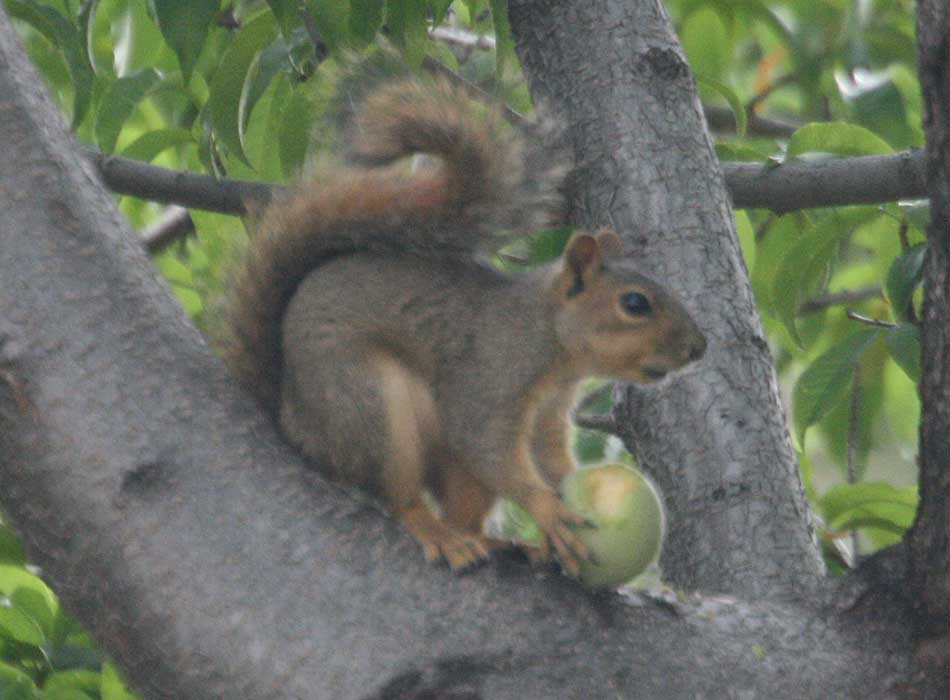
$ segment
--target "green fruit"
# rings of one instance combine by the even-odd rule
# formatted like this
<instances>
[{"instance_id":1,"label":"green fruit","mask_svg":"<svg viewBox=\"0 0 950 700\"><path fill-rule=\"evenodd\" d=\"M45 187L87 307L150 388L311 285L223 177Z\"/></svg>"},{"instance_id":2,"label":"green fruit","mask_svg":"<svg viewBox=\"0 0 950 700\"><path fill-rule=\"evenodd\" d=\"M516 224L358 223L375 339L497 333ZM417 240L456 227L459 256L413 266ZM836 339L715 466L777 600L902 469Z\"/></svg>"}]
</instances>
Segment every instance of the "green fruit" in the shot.
<instances>
[{"instance_id":1,"label":"green fruit","mask_svg":"<svg viewBox=\"0 0 950 700\"><path fill-rule=\"evenodd\" d=\"M580 470L568 476L561 484L562 498L571 509L589 520L595 527L578 528L576 532L594 555L596 563L586 562L581 564L580 581L589 588L609 588L625 583L644 571L659 554L664 528L663 510L654 486L638 471L623 464L606 464Z\"/></svg>"}]
</instances>

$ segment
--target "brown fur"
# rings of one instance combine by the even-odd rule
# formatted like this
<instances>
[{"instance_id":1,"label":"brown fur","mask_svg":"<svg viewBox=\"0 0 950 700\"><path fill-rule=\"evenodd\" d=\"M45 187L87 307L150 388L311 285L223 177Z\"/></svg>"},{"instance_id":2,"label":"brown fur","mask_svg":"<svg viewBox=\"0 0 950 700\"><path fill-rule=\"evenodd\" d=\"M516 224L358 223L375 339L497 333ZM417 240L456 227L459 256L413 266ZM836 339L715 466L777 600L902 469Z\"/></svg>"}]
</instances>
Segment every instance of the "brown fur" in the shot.
<instances>
[{"instance_id":1,"label":"brown fur","mask_svg":"<svg viewBox=\"0 0 950 700\"><path fill-rule=\"evenodd\" d=\"M473 251L498 247L499 229L523 233L546 222L556 200L555 189L561 168L551 161L538 172L525 172L525 147L512 129L503 123L498 110L475 104L460 90L444 82L426 86L414 81L401 81L371 95L352 126L354 158L379 167L417 153L437 156L440 164L408 173L401 164L373 168L353 167L314 173L313 182L300 184L296 191L272 204L257 225L257 232L235 272L225 310L226 327L219 346L229 367L269 410L276 411L281 378L280 323L284 309L300 281L324 261L339 255L375 249L416 249L420 251Z\"/></svg>"},{"instance_id":2,"label":"brown fur","mask_svg":"<svg viewBox=\"0 0 950 700\"><path fill-rule=\"evenodd\" d=\"M540 552L545 558L553 547L567 570L576 572L587 551L572 529L580 521L559 500L555 488L575 467L568 443L568 418L578 381L595 374L633 381L652 381L700 357L705 339L682 307L667 292L622 260L622 242L613 231L574 235L560 263L520 275L506 276L476 260L478 250L498 247L498 230L521 231L544 220L558 182L556 170L527 167L535 158L490 108L475 104L446 84L428 88L404 81L371 94L349 131L353 156L368 167L344 168L303 186L268 210L234 283L225 356L234 372L278 419L287 438L336 477L377 492L420 543L428 558L444 558L456 569L483 558L497 543L481 535L482 517L498 495L514 499L533 515L547 536ZM413 171L391 161L420 151L436 156L440 161ZM445 516L440 518L427 508L422 493L432 492ZM631 311L625 294L639 294Z\"/></svg>"}]
</instances>

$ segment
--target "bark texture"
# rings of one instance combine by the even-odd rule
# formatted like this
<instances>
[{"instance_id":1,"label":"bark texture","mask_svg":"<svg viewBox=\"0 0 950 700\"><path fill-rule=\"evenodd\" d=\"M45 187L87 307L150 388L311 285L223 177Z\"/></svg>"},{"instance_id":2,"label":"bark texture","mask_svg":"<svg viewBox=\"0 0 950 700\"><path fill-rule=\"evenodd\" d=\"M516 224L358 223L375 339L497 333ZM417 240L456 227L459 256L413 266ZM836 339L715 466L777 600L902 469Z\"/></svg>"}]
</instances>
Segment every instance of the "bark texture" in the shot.
<instances>
[{"instance_id":1,"label":"bark texture","mask_svg":"<svg viewBox=\"0 0 950 700\"><path fill-rule=\"evenodd\" d=\"M512 0L509 10L523 63L538 96L566 122L577 169L571 200L574 222L589 228L609 224L624 236L630 256L650 276L669 285L685 302L709 340L707 355L694 368L655 388L626 388L617 410L629 445L665 494L670 524L662 561L665 577L679 587L754 596L808 594L823 571L770 356L742 260L722 175L705 127L693 79L660 0L571 0L543 2Z\"/></svg>"},{"instance_id":2,"label":"bark texture","mask_svg":"<svg viewBox=\"0 0 950 700\"><path fill-rule=\"evenodd\" d=\"M463 578L424 563L416 545L380 512L321 478L286 449L246 396L239 394L153 270L70 137L0 8L0 276L0 499L53 588L129 675L144 698L225 698L263 700L282 698L516 699L663 698L880 699L908 674L906 617L893 599L872 596L858 579L835 598L795 603L692 597L670 603L587 593L556 573L536 571L508 556Z\"/></svg>"},{"instance_id":3,"label":"bark texture","mask_svg":"<svg viewBox=\"0 0 950 700\"><path fill-rule=\"evenodd\" d=\"M926 106L924 121L927 143L927 170L932 218L928 236L929 248L925 266L925 292L922 319L922 371L920 387L922 414L920 437L920 485L921 499L918 518L910 535L912 574L920 600L921 612L929 634L950 634L950 42L950 7L941 0L921 0L918 6L918 35L921 84ZM946 652L944 661L950 674L950 652Z\"/></svg>"}]
</instances>

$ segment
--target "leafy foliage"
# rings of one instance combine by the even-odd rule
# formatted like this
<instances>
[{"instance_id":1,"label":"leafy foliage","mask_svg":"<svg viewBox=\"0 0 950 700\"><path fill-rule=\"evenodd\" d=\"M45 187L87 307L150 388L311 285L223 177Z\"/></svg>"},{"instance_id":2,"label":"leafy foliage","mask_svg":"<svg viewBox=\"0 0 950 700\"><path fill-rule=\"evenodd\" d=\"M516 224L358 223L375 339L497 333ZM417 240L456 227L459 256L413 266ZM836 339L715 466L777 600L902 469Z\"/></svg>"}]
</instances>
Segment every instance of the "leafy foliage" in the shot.
<instances>
[{"instance_id":1,"label":"leafy foliage","mask_svg":"<svg viewBox=\"0 0 950 700\"><path fill-rule=\"evenodd\" d=\"M113 667L94 646L90 638L61 607L57 598L41 579L26 568L24 555L11 529L0 520L0 698L7 700L124 700L133 698Z\"/></svg>"},{"instance_id":2,"label":"leafy foliage","mask_svg":"<svg viewBox=\"0 0 950 700\"><path fill-rule=\"evenodd\" d=\"M385 37L414 69L435 60L522 111L530 110L502 0L248 0L150 0L149 4L124 0L3 0L34 60L81 140L112 152L181 169L280 182L296 177L310 158L333 140L326 127L341 69L356 53L374 51ZM927 218L927 203L895 203L786 213L737 211L737 231L782 383L789 394L807 489L834 538L840 528L859 530L873 547L889 542L910 523L916 498L902 484L913 483L918 407L920 286ZM871 0L860 4L825 0L667 0L705 102L735 113L736 134L717 134L717 150L724 159L759 161L780 168L786 161L887 153L922 145L922 100L916 78L913 5L909 0ZM122 694L109 664L54 665L66 649L86 649L87 640L65 621L50 591L23 568L22 554L8 530L0 528L0 697L36 697L38 693L114 698ZM188 312L202 323L230 242L243 234L237 220L198 211L191 213L197 233L155 259ZM559 228L511 252L514 257L535 261L554 256L569 232ZM595 432L579 431L579 451L585 460L617 459L616 446ZM143 227L160 212L156 205L126 198L119 205L135 226ZM792 124L786 137L769 136L755 125L759 117ZM433 29L455 29L455 39L437 39ZM586 408L606 411L603 397Z\"/></svg>"}]
</instances>

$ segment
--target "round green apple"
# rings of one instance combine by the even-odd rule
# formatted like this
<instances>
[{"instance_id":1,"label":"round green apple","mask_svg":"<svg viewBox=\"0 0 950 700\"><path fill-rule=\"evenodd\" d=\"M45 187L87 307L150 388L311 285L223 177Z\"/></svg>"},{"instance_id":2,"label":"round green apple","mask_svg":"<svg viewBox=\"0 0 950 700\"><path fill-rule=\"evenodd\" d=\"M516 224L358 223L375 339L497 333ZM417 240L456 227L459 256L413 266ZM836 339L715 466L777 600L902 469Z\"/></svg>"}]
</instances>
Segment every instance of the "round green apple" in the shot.
<instances>
[{"instance_id":1,"label":"round green apple","mask_svg":"<svg viewBox=\"0 0 950 700\"><path fill-rule=\"evenodd\" d=\"M582 562L579 578L589 588L608 588L623 584L643 572L659 553L664 531L664 517L660 500L654 487L640 472L626 465L613 463L581 469L567 477L561 484L562 498L571 509L589 520L595 527L580 527L575 531L593 554L595 562Z\"/></svg>"}]
</instances>

